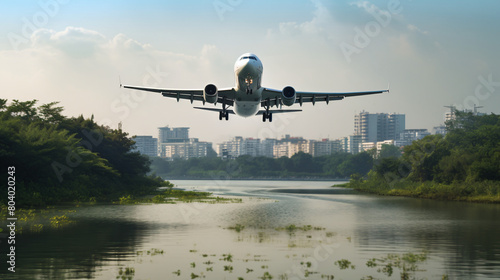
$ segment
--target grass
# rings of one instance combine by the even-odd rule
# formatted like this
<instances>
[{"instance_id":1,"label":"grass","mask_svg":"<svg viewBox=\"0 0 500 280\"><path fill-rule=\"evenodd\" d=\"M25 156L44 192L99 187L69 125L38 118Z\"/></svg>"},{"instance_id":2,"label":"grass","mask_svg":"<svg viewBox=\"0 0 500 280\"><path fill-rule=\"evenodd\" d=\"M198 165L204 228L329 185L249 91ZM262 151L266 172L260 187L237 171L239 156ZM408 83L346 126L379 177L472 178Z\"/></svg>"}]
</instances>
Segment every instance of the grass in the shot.
<instances>
[{"instance_id":1,"label":"grass","mask_svg":"<svg viewBox=\"0 0 500 280\"><path fill-rule=\"evenodd\" d=\"M190 203L194 202L211 203L209 204L222 203L242 203L242 199L236 198L227 198L216 196L212 196L212 193L208 192L191 191L181 190L168 189L166 190L158 191L146 197L136 198L130 195L124 196L119 198L119 200L114 204L142 204L146 203L161 204L174 204L178 202Z\"/></svg>"},{"instance_id":2,"label":"grass","mask_svg":"<svg viewBox=\"0 0 500 280\"><path fill-rule=\"evenodd\" d=\"M450 184L439 183L434 181L418 182L414 182L407 180L402 180L389 184L384 179L375 177L367 180L353 180L349 183L341 185L335 185L335 187L347 187L358 191L363 192L381 195L394 196L399 196L439 200L458 201L481 203L500 203L500 182L494 181L470 182L454 182Z\"/></svg>"}]
</instances>

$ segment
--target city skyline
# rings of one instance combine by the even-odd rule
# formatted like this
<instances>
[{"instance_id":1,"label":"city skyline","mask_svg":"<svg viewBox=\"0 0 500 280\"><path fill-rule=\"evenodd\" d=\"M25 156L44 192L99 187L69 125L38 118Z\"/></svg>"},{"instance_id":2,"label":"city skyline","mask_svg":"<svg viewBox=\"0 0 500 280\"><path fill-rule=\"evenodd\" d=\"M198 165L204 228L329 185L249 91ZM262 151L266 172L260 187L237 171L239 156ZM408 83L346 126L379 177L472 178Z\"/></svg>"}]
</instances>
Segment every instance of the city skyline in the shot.
<instances>
[{"instance_id":1,"label":"city skyline","mask_svg":"<svg viewBox=\"0 0 500 280\"><path fill-rule=\"evenodd\" d=\"M373 149L380 151L383 145L391 145L401 147L411 145L413 141L418 140L432 134L447 134L443 126L435 127L432 132L424 128L406 128L406 114L371 113L364 111L354 116L354 133L334 139L327 138L315 139L307 139L302 136L285 134L280 137L270 138L247 137L237 136L216 143L200 141L200 139L189 137L189 127L174 127L166 126L158 128L158 139L150 135L141 135L134 138L137 142L136 150L149 156L167 158L181 158L188 159L194 157L203 157L211 155L211 148L221 158L235 158L243 155L271 157L278 158L283 156L290 157L299 152L310 154L314 157L328 155L337 152L344 152L355 154ZM450 120L454 116L447 113L446 120ZM474 115L485 115L479 112L474 111Z\"/></svg>"},{"instance_id":2,"label":"city skyline","mask_svg":"<svg viewBox=\"0 0 500 280\"><path fill-rule=\"evenodd\" d=\"M4 1L0 6L4 12L0 27L0 74L3 86L2 98L25 100L38 99L40 104L59 101L67 116L94 115L97 122L116 128L120 122L130 135L143 135L167 123L176 127L192 127L194 137L216 143L235 136L267 138L286 134L303 136L311 139L338 138L352 133L352 119L358 112L397 112L408 115L407 127L431 129L441 123L447 111L444 105L453 105L460 109L483 105L482 112L499 114L500 58L496 53L500 46L500 40L495 34L500 21L495 12L500 6L498 1L438 3L427 1L274 1L184 1L180 2L160 1L135 2L131 1L84 2L74 1L43 0L39 1ZM265 85L277 89L291 84L296 90L337 91L353 91L386 88L389 82L391 93L320 104L302 106L303 112L276 116L272 124L263 124L259 118L233 118L228 122L221 122L210 112L194 111L189 101L176 103L157 94L132 92L119 88L119 82L148 86L182 88L202 88L210 82L221 88L234 86L233 62L244 52L253 52L263 60Z\"/></svg>"}]
</instances>

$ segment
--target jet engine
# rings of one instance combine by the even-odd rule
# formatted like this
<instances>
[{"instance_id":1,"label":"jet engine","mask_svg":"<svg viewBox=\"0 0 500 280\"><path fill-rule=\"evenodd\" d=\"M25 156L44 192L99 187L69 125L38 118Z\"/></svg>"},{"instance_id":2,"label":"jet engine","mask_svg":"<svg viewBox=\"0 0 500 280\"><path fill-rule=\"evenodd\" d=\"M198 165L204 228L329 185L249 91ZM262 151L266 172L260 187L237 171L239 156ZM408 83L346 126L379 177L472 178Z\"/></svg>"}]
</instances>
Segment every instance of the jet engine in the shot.
<instances>
[{"instance_id":1,"label":"jet engine","mask_svg":"<svg viewBox=\"0 0 500 280\"><path fill-rule=\"evenodd\" d=\"M212 84L208 84L204 89L203 94L204 100L209 103L216 103L216 102L218 98L218 91L216 86Z\"/></svg>"},{"instance_id":2,"label":"jet engine","mask_svg":"<svg viewBox=\"0 0 500 280\"><path fill-rule=\"evenodd\" d=\"M295 103L296 97L296 92L294 88L290 86L287 86L283 89L282 94L282 100L284 105L289 106L293 105Z\"/></svg>"}]
</instances>

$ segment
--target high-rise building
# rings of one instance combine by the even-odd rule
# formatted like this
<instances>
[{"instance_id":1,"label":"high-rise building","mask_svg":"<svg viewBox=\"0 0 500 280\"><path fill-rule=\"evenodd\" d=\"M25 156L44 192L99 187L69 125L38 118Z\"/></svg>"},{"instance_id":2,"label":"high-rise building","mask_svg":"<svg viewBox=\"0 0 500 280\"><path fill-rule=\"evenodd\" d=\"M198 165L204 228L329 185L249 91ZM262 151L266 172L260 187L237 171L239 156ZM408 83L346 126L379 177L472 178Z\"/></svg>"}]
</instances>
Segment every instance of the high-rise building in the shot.
<instances>
[{"instance_id":1,"label":"high-rise building","mask_svg":"<svg viewBox=\"0 0 500 280\"><path fill-rule=\"evenodd\" d=\"M189 127L181 127L171 128L167 126L158 128L159 129L158 146L158 153L160 157L172 159L177 158L189 159L195 157L206 157L212 148L212 143L206 142L201 142L196 138L189 138Z\"/></svg>"},{"instance_id":2,"label":"high-rise building","mask_svg":"<svg viewBox=\"0 0 500 280\"><path fill-rule=\"evenodd\" d=\"M341 146L341 141L339 140L335 140L323 139L320 141L311 141L312 143L312 153L313 157L317 157L330 155L333 153L342 151Z\"/></svg>"},{"instance_id":3,"label":"high-rise building","mask_svg":"<svg viewBox=\"0 0 500 280\"><path fill-rule=\"evenodd\" d=\"M131 140L135 141L134 150L138 151L142 154L152 157L157 157L158 155L158 139L151 136L134 136Z\"/></svg>"},{"instance_id":4,"label":"high-rise building","mask_svg":"<svg viewBox=\"0 0 500 280\"><path fill-rule=\"evenodd\" d=\"M405 114L392 114L382 113L372 114L363 111L355 116L354 121L355 131L355 135L361 135L362 142L377 142L387 140L397 140L405 128Z\"/></svg>"},{"instance_id":5,"label":"high-rise building","mask_svg":"<svg viewBox=\"0 0 500 280\"><path fill-rule=\"evenodd\" d=\"M273 157L274 150L274 146L275 146L278 140L276 139L267 138L263 140L261 140L260 147L260 156L269 157Z\"/></svg>"},{"instance_id":6,"label":"high-rise building","mask_svg":"<svg viewBox=\"0 0 500 280\"><path fill-rule=\"evenodd\" d=\"M190 138L187 142L165 143L160 143L160 157L172 159L177 158L187 159L199 157L207 157L210 149L212 149L212 143L206 142L201 142L196 138Z\"/></svg>"},{"instance_id":7,"label":"high-rise building","mask_svg":"<svg viewBox=\"0 0 500 280\"><path fill-rule=\"evenodd\" d=\"M427 129L405 129L400 135L399 140L396 140L394 144L395 145L399 147L404 146L411 145L413 141L419 140L430 134Z\"/></svg>"},{"instance_id":8,"label":"high-rise building","mask_svg":"<svg viewBox=\"0 0 500 280\"><path fill-rule=\"evenodd\" d=\"M185 142L189 142L189 127L183 127L171 128L167 126L166 127L162 127L158 128L159 130L159 134L158 139L159 143L174 143Z\"/></svg>"}]
</instances>

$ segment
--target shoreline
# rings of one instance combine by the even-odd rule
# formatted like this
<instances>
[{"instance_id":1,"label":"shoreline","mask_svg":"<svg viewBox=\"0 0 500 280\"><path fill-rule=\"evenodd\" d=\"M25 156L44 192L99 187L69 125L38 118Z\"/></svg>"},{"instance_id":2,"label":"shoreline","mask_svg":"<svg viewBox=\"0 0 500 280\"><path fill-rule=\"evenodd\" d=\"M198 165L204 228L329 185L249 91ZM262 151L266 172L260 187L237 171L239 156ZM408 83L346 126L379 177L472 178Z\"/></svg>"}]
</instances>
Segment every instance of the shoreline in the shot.
<instances>
[{"instance_id":1,"label":"shoreline","mask_svg":"<svg viewBox=\"0 0 500 280\"><path fill-rule=\"evenodd\" d=\"M333 178L264 178L266 177L258 178L217 178L209 177L211 178L195 177L168 177L170 178L165 178L163 179L167 181L174 180L202 180L217 181L221 180L234 181L322 181L343 182L347 182L350 180L347 178L343 179Z\"/></svg>"},{"instance_id":2,"label":"shoreline","mask_svg":"<svg viewBox=\"0 0 500 280\"><path fill-rule=\"evenodd\" d=\"M426 191L421 190L425 188L427 183L415 184L409 188L399 188L385 189L366 187L355 184L355 186L348 182L348 183L336 185L331 187L348 188L361 193L383 196L404 197L422 199L427 199L439 201L449 201L462 202L486 204L500 204L500 196L480 194L474 195L463 195L452 192L453 185L442 185L439 190L427 186Z\"/></svg>"}]
</instances>

